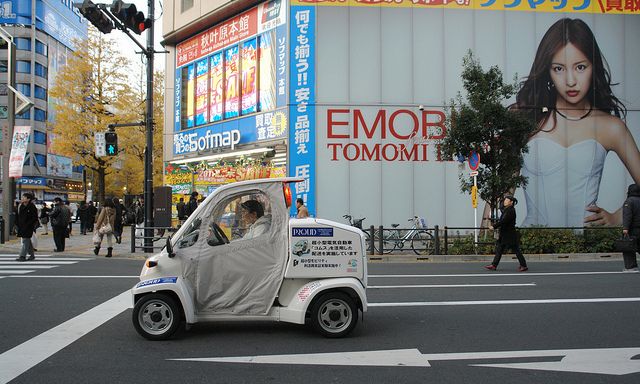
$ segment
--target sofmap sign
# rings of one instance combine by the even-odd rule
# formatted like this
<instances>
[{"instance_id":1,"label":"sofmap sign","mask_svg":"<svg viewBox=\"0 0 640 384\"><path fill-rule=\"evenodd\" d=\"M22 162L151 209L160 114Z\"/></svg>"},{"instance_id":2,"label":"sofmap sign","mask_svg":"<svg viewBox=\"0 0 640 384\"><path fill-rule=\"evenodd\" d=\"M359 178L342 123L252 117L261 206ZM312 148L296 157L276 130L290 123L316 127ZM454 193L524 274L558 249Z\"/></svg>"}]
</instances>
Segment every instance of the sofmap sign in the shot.
<instances>
[{"instance_id":1,"label":"sofmap sign","mask_svg":"<svg viewBox=\"0 0 640 384\"><path fill-rule=\"evenodd\" d=\"M42 177L23 177L16 180L16 183L25 186L25 185L36 186L46 186L46 179Z\"/></svg>"}]
</instances>

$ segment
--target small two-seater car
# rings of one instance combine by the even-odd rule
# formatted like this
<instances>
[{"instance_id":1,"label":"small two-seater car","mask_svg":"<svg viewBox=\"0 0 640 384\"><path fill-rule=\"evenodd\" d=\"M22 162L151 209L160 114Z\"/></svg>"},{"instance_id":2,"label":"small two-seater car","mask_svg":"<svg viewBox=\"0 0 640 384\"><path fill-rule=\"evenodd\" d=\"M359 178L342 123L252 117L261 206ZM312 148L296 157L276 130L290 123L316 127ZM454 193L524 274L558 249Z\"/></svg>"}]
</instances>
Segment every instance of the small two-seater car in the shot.
<instances>
[{"instance_id":1,"label":"small two-seater car","mask_svg":"<svg viewBox=\"0 0 640 384\"><path fill-rule=\"evenodd\" d=\"M318 218L293 219L288 216L292 198L290 184L302 181L296 178L278 178L237 182L219 188L210 195L167 242L162 251L146 260L140 276L141 281L132 288L134 306L132 320L138 333L151 341L170 338L183 322L188 326L199 322L271 320L310 325L325 337L341 337L347 335L356 325L359 313L367 311L367 265L363 232L357 228Z\"/></svg>"}]
</instances>

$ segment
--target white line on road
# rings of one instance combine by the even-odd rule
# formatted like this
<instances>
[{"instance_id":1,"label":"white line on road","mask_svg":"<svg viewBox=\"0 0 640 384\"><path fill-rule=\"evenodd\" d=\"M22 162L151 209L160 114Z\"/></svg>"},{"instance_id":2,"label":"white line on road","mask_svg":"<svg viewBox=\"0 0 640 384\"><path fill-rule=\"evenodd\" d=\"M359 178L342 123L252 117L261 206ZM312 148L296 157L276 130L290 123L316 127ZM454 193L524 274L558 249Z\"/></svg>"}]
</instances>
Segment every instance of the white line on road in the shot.
<instances>
[{"instance_id":1,"label":"white line on road","mask_svg":"<svg viewBox=\"0 0 640 384\"><path fill-rule=\"evenodd\" d=\"M141 276L127 276L105 275L77 275L79 276L73 275L21 275L19 276L7 276L5 277L28 278L120 278L135 279L139 279Z\"/></svg>"},{"instance_id":2,"label":"white line on road","mask_svg":"<svg viewBox=\"0 0 640 384\"><path fill-rule=\"evenodd\" d=\"M0 355L0 384L7 383L85 335L125 310L132 307L131 292L127 290L119 295L37 336L5 352Z\"/></svg>"},{"instance_id":3,"label":"white line on road","mask_svg":"<svg viewBox=\"0 0 640 384\"><path fill-rule=\"evenodd\" d=\"M2 265L1 264L0 269L4 270L21 269L27 268L36 269L49 269L57 267L56 265L38 265L30 264L24 265L24 263L20 263L18 266L18 264L14 265Z\"/></svg>"},{"instance_id":4,"label":"white line on road","mask_svg":"<svg viewBox=\"0 0 640 384\"><path fill-rule=\"evenodd\" d=\"M615 271L594 271L592 272L569 272L547 273L533 273L529 272L511 273L483 273L461 274L438 274L404 275L368 275L369 278L411 278L434 277L499 277L524 276L522 277L531 276L549 276L572 275L596 275L619 274L629 274L629 272Z\"/></svg>"},{"instance_id":5,"label":"white line on road","mask_svg":"<svg viewBox=\"0 0 640 384\"><path fill-rule=\"evenodd\" d=\"M379 289L402 288L472 288L481 287L479 288L488 287L517 287L532 286L536 286L536 283L523 283L521 284L445 284L439 285L435 284L415 285L400 285L378 286L368 286L367 289Z\"/></svg>"},{"instance_id":6,"label":"white line on road","mask_svg":"<svg viewBox=\"0 0 640 384\"><path fill-rule=\"evenodd\" d=\"M34 262L38 262L38 261L42 262L65 261L78 261L93 260L96 258L84 257L86 258L76 257L49 257L40 255L36 255L36 259L32 261L28 261L29 263ZM11 261L15 261L15 258L19 256L17 255L9 257L4 257L0 256L0 262Z\"/></svg>"},{"instance_id":7,"label":"white line on road","mask_svg":"<svg viewBox=\"0 0 640 384\"><path fill-rule=\"evenodd\" d=\"M35 272L35 270L1 270L0 268L0 274L25 274Z\"/></svg>"},{"instance_id":8,"label":"white line on road","mask_svg":"<svg viewBox=\"0 0 640 384\"><path fill-rule=\"evenodd\" d=\"M456 306L479 305L506 305L529 304L552 304L585 303L607 303L630 302L636 302L640 301L640 297L630 297L628 298L600 298L578 299L548 299L526 300L497 300L475 301L447 301L425 302L408 302L368 303L368 307L408 307L431 306Z\"/></svg>"}]
</instances>

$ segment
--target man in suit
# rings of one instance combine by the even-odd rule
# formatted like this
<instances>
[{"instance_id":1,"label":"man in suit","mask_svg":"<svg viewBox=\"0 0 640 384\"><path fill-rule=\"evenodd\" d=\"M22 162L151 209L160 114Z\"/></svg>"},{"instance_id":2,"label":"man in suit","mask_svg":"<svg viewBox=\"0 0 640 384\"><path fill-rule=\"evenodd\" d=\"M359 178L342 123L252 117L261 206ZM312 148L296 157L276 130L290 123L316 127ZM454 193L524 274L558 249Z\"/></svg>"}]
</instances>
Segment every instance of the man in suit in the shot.
<instances>
[{"instance_id":1,"label":"man in suit","mask_svg":"<svg viewBox=\"0 0 640 384\"><path fill-rule=\"evenodd\" d=\"M518 201L513 196L509 195L504 197L503 204L504 208L501 215L500 219L489 228L499 230L499 236L496 242L495 256L491 264L484 267L489 270L496 270L501 259L502 255L505 250L510 249L514 251L518 260L520 265L517 271L523 272L528 270L527 264L520 248L518 233L515 228L516 222L516 212L514 206Z\"/></svg>"}]
</instances>

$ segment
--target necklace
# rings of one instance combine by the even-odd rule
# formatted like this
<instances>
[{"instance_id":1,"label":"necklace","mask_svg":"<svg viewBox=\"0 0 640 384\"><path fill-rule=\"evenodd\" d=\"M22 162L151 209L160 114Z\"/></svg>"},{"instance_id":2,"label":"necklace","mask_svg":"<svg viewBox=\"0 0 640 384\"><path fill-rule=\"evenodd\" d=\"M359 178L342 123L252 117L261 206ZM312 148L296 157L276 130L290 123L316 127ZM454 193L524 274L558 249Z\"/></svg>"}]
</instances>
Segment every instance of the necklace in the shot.
<instances>
[{"instance_id":1,"label":"necklace","mask_svg":"<svg viewBox=\"0 0 640 384\"><path fill-rule=\"evenodd\" d=\"M579 121L589 116L592 111L592 107L591 105L589 109L583 116L577 117L571 117L564 114L557 109L555 109L556 113L558 114L565 119L571 121Z\"/></svg>"}]
</instances>

